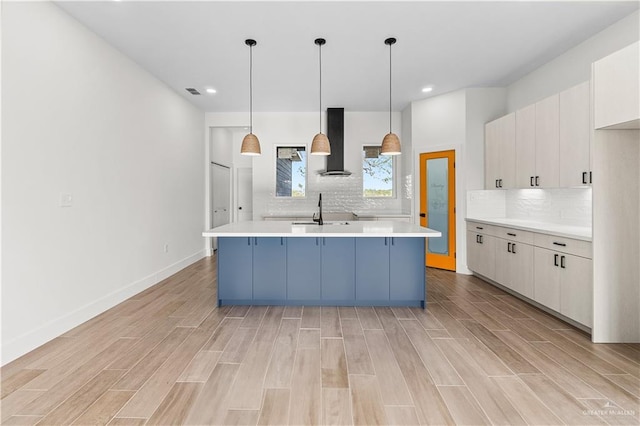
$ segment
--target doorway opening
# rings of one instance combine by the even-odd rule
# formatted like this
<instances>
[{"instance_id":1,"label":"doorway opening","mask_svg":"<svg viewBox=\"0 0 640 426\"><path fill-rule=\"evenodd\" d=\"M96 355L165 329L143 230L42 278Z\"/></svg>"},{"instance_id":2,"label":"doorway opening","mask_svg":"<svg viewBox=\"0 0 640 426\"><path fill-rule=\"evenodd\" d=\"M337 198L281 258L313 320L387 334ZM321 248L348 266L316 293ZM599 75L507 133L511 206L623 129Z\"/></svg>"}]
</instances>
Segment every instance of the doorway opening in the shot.
<instances>
[{"instance_id":1,"label":"doorway opening","mask_svg":"<svg viewBox=\"0 0 640 426\"><path fill-rule=\"evenodd\" d=\"M447 150L420 154L420 225L442 232L442 237L427 239L425 266L454 271L456 270L456 221L455 198L455 150Z\"/></svg>"}]
</instances>

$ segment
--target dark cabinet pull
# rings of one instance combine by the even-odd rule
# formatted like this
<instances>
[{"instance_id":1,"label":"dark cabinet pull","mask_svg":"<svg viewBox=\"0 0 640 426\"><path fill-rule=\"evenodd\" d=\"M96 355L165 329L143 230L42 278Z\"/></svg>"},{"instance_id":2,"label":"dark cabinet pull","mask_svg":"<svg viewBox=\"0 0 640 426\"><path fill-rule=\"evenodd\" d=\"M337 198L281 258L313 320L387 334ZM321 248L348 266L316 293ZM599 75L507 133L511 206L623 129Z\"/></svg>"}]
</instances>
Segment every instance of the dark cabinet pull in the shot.
<instances>
[{"instance_id":1,"label":"dark cabinet pull","mask_svg":"<svg viewBox=\"0 0 640 426\"><path fill-rule=\"evenodd\" d=\"M583 172L582 175L582 182L583 184L587 184L588 183L587 180L587 172Z\"/></svg>"},{"instance_id":2,"label":"dark cabinet pull","mask_svg":"<svg viewBox=\"0 0 640 426\"><path fill-rule=\"evenodd\" d=\"M507 233L507 235L511 236L516 237L516 234L514 233Z\"/></svg>"},{"instance_id":3,"label":"dark cabinet pull","mask_svg":"<svg viewBox=\"0 0 640 426\"><path fill-rule=\"evenodd\" d=\"M395 237L391 237L391 243L394 247L395 243Z\"/></svg>"},{"instance_id":4,"label":"dark cabinet pull","mask_svg":"<svg viewBox=\"0 0 640 426\"><path fill-rule=\"evenodd\" d=\"M281 245L284 245L284 237L281 237Z\"/></svg>"},{"instance_id":5,"label":"dark cabinet pull","mask_svg":"<svg viewBox=\"0 0 640 426\"><path fill-rule=\"evenodd\" d=\"M499 179L499 187L502 188L503 186L502 182L504 181L501 179Z\"/></svg>"},{"instance_id":6,"label":"dark cabinet pull","mask_svg":"<svg viewBox=\"0 0 640 426\"><path fill-rule=\"evenodd\" d=\"M511 247L512 243L509 242L508 245L508 252L511 253Z\"/></svg>"},{"instance_id":7,"label":"dark cabinet pull","mask_svg":"<svg viewBox=\"0 0 640 426\"><path fill-rule=\"evenodd\" d=\"M539 183L539 176L536 176L535 179L535 186L540 186Z\"/></svg>"},{"instance_id":8,"label":"dark cabinet pull","mask_svg":"<svg viewBox=\"0 0 640 426\"><path fill-rule=\"evenodd\" d=\"M498 188L499 187L498 184L498 179L496 179L495 182L495 187Z\"/></svg>"},{"instance_id":9,"label":"dark cabinet pull","mask_svg":"<svg viewBox=\"0 0 640 426\"><path fill-rule=\"evenodd\" d=\"M258 238L256 237L254 237L254 245L256 245L257 247L258 243Z\"/></svg>"},{"instance_id":10,"label":"dark cabinet pull","mask_svg":"<svg viewBox=\"0 0 640 426\"><path fill-rule=\"evenodd\" d=\"M315 240L316 244L317 247L319 244L319 239L317 236Z\"/></svg>"},{"instance_id":11,"label":"dark cabinet pull","mask_svg":"<svg viewBox=\"0 0 640 426\"><path fill-rule=\"evenodd\" d=\"M480 235L480 243L483 244L483 237L484 236Z\"/></svg>"},{"instance_id":12,"label":"dark cabinet pull","mask_svg":"<svg viewBox=\"0 0 640 426\"><path fill-rule=\"evenodd\" d=\"M534 181L533 183L534 178L532 175L530 178L530 186L533 187L534 185Z\"/></svg>"},{"instance_id":13,"label":"dark cabinet pull","mask_svg":"<svg viewBox=\"0 0 640 426\"><path fill-rule=\"evenodd\" d=\"M323 242L323 246L326 246L326 238L324 237L322 237Z\"/></svg>"},{"instance_id":14,"label":"dark cabinet pull","mask_svg":"<svg viewBox=\"0 0 640 426\"><path fill-rule=\"evenodd\" d=\"M590 170L589 175L589 183L592 184L592 173Z\"/></svg>"},{"instance_id":15,"label":"dark cabinet pull","mask_svg":"<svg viewBox=\"0 0 640 426\"><path fill-rule=\"evenodd\" d=\"M248 245L251 245L251 239L249 236L247 239Z\"/></svg>"},{"instance_id":16,"label":"dark cabinet pull","mask_svg":"<svg viewBox=\"0 0 640 426\"><path fill-rule=\"evenodd\" d=\"M558 263L558 259L559 255L558 254L554 254L554 266L557 266L555 267L559 266Z\"/></svg>"},{"instance_id":17,"label":"dark cabinet pull","mask_svg":"<svg viewBox=\"0 0 640 426\"><path fill-rule=\"evenodd\" d=\"M566 257L563 255L562 257L561 255L560 264L561 268L565 269L565 261Z\"/></svg>"},{"instance_id":18,"label":"dark cabinet pull","mask_svg":"<svg viewBox=\"0 0 640 426\"><path fill-rule=\"evenodd\" d=\"M566 247L566 243L555 242L554 240L553 244L559 246Z\"/></svg>"},{"instance_id":19,"label":"dark cabinet pull","mask_svg":"<svg viewBox=\"0 0 640 426\"><path fill-rule=\"evenodd\" d=\"M516 244L514 243L512 243L512 253L515 254L516 254Z\"/></svg>"},{"instance_id":20,"label":"dark cabinet pull","mask_svg":"<svg viewBox=\"0 0 640 426\"><path fill-rule=\"evenodd\" d=\"M384 245L387 246L388 245L387 238L388 237L384 237Z\"/></svg>"},{"instance_id":21,"label":"dark cabinet pull","mask_svg":"<svg viewBox=\"0 0 640 426\"><path fill-rule=\"evenodd\" d=\"M476 229L477 229L481 230L485 228L477 226L476 225Z\"/></svg>"}]
</instances>

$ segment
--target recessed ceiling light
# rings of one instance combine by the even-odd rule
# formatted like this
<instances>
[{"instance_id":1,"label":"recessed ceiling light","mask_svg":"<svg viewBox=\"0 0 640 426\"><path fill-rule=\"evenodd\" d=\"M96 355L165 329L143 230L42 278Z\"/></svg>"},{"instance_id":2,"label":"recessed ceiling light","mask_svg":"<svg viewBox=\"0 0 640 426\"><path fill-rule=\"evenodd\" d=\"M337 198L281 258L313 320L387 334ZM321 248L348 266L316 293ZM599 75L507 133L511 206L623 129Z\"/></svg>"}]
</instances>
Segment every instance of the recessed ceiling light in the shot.
<instances>
[{"instance_id":1,"label":"recessed ceiling light","mask_svg":"<svg viewBox=\"0 0 640 426\"><path fill-rule=\"evenodd\" d=\"M433 89L433 87L424 87L422 90L423 93L427 93L432 91Z\"/></svg>"},{"instance_id":2,"label":"recessed ceiling light","mask_svg":"<svg viewBox=\"0 0 640 426\"><path fill-rule=\"evenodd\" d=\"M216 89L212 88L208 88L207 87L206 92L210 94L214 94L217 93Z\"/></svg>"}]
</instances>

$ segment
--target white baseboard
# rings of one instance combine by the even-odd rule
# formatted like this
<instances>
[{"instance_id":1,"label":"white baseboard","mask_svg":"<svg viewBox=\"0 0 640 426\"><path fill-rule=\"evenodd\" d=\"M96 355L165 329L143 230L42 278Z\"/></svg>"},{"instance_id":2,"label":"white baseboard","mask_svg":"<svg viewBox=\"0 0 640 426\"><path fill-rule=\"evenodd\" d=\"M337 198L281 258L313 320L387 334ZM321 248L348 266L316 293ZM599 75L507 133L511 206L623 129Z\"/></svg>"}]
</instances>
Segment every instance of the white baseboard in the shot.
<instances>
[{"instance_id":1,"label":"white baseboard","mask_svg":"<svg viewBox=\"0 0 640 426\"><path fill-rule=\"evenodd\" d=\"M158 271L108 294L65 315L50 321L43 325L16 338L2 344L1 364L4 365L40 346L47 342L113 307L127 299L156 284L204 257L207 250L201 250Z\"/></svg>"}]
</instances>

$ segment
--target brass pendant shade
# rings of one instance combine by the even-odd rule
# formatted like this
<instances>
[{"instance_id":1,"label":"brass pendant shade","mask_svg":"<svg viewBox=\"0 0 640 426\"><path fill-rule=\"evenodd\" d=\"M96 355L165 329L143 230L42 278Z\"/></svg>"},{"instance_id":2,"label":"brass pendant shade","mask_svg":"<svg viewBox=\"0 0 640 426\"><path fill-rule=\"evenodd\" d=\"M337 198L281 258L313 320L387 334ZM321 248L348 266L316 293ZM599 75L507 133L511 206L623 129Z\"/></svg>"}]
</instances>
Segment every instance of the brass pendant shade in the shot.
<instances>
[{"instance_id":1,"label":"brass pendant shade","mask_svg":"<svg viewBox=\"0 0 640 426\"><path fill-rule=\"evenodd\" d=\"M253 123L252 118L252 48L258 43L252 39L248 39L244 42L250 49L250 132L243 139L241 147L241 154L244 155L254 156L261 155L261 151L260 144L258 139L252 132L253 128L252 123Z\"/></svg>"},{"instance_id":2,"label":"brass pendant shade","mask_svg":"<svg viewBox=\"0 0 640 426\"><path fill-rule=\"evenodd\" d=\"M319 133L315 135L312 142L310 154L312 155L327 156L331 153L329 140L326 135L322 133L322 101L321 103L322 95L322 58L321 51L322 47L326 42L326 40L322 38L317 38L314 42L319 48L319 88L319 116L320 128Z\"/></svg>"},{"instance_id":3,"label":"brass pendant shade","mask_svg":"<svg viewBox=\"0 0 640 426\"><path fill-rule=\"evenodd\" d=\"M401 155L401 145L398 136L392 132L392 76L391 46L398 41L394 38L387 38L384 43L389 46L389 132L383 139L380 152L381 155Z\"/></svg>"}]
</instances>

